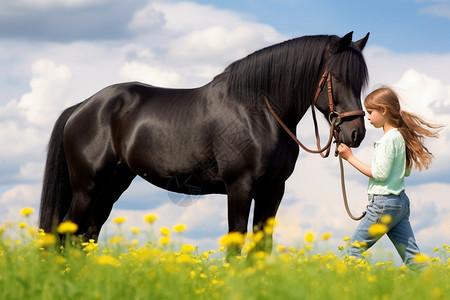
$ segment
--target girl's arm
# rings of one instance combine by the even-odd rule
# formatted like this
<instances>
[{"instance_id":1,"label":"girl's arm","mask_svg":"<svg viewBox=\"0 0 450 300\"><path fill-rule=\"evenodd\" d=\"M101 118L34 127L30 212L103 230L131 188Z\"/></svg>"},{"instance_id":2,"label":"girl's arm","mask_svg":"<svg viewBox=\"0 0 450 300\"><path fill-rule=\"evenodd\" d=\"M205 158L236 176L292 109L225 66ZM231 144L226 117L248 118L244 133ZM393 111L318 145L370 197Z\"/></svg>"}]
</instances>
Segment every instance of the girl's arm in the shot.
<instances>
[{"instance_id":1,"label":"girl's arm","mask_svg":"<svg viewBox=\"0 0 450 300\"><path fill-rule=\"evenodd\" d=\"M338 146L338 150L339 152L341 157L346 160L359 171L363 174L371 178L373 178L371 168L371 166L366 164L362 162L354 156L351 149L346 145L342 143Z\"/></svg>"}]
</instances>

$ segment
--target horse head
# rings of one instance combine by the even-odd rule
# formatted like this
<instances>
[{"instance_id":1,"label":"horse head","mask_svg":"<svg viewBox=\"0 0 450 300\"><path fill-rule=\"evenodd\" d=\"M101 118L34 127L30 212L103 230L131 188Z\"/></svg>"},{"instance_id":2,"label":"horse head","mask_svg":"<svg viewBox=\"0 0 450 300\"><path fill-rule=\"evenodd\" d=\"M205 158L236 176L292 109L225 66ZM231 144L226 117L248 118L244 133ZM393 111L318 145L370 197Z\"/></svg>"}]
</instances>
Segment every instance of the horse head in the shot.
<instances>
[{"instance_id":1,"label":"horse head","mask_svg":"<svg viewBox=\"0 0 450 300\"><path fill-rule=\"evenodd\" d=\"M358 147L363 139L365 135L364 113L362 109L361 98L361 93L368 80L368 71L362 53L369 37L369 33L362 39L353 43L352 40L353 31L341 38L338 38L329 48L324 66L324 72L323 81L326 74L327 83L320 87L316 101L316 106L324 115L328 117L329 122L334 124L339 142L343 142L350 147ZM327 88L323 88L326 84Z\"/></svg>"}]
</instances>

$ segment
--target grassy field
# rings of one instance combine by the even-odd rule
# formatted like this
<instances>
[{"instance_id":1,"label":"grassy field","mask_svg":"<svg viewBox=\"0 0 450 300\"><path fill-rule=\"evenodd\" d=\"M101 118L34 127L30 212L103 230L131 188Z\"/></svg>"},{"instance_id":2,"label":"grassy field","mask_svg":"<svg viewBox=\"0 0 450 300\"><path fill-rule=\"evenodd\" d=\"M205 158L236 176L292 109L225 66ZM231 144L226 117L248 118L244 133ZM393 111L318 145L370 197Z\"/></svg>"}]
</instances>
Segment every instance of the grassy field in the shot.
<instances>
[{"instance_id":1,"label":"grassy field","mask_svg":"<svg viewBox=\"0 0 450 300\"><path fill-rule=\"evenodd\" d=\"M245 236L238 234L225 235L219 242L222 249L199 253L196 247L182 242L182 236L185 226L179 223L172 228L155 228L156 215L144 216L143 227L148 229L143 231L136 228L124 229L125 218L117 218L112 221L118 225L117 234L109 239L108 243L99 245L93 241L83 243L69 237L65 246L60 248L57 236L40 232L27 224L27 219L33 210L24 208L22 221L0 225L0 299L200 299L410 299L450 299L450 248L446 245L435 248L435 257L417 256L417 263L427 265L422 271L412 271L404 267L398 267L390 262L371 264L369 260L356 260L345 256L348 241L343 241L341 247L334 252L319 253L320 243L325 243L331 234L325 234L316 238L312 233L305 236L304 246L297 249L280 245L269 255L256 250L255 245L263 241L263 235ZM238 245L244 245L243 256L226 259L226 250ZM57 230L68 237L76 230L76 224L65 223ZM146 234L147 242L141 246L135 237ZM271 225L265 230L274 230Z\"/></svg>"}]
</instances>

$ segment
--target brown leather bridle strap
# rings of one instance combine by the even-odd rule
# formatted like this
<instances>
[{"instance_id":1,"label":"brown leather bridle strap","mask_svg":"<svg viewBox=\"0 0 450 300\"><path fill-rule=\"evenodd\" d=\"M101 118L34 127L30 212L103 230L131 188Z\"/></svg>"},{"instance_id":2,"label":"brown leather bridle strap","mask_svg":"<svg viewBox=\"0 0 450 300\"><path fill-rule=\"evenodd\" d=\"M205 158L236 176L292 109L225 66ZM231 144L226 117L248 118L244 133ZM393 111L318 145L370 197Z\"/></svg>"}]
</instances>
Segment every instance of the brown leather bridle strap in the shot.
<instances>
[{"instance_id":1,"label":"brown leather bridle strap","mask_svg":"<svg viewBox=\"0 0 450 300\"><path fill-rule=\"evenodd\" d=\"M317 150L313 150L308 148L302 144L276 113L270 104L267 95L263 92L263 96L267 107L277 121L296 143L307 152L315 154L319 154L324 158L329 156L330 150L334 134L337 141L337 134L335 131L337 127L342 121L343 118L358 116L364 116L365 112L361 110L339 113L334 110L334 105L331 78L331 73L327 70L325 70L320 81L313 100L311 104L311 109L312 113L317 146ZM315 105L321 92L326 84L327 82L327 92L328 96L330 113L329 117L330 125L330 132L328 140L325 146L321 149L316 115L315 110Z\"/></svg>"},{"instance_id":2,"label":"brown leather bridle strap","mask_svg":"<svg viewBox=\"0 0 450 300\"><path fill-rule=\"evenodd\" d=\"M269 110L272 114L274 117L282 127L297 144L306 151L310 153L316 154L324 152L326 150L328 150L328 154L330 148L333 136L334 126L333 124L331 125L330 130L330 136L328 141L326 145L321 150L318 146L318 150L313 150L309 149L301 143L295 135L285 124L281 119L276 113L270 104L270 103L266 95L263 95L265 100L265 102ZM319 143L320 145L320 139L318 135L317 126L316 127L315 125L316 133L316 138L319 146ZM313 123L316 125L315 115L315 113L313 118L315 122Z\"/></svg>"}]
</instances>

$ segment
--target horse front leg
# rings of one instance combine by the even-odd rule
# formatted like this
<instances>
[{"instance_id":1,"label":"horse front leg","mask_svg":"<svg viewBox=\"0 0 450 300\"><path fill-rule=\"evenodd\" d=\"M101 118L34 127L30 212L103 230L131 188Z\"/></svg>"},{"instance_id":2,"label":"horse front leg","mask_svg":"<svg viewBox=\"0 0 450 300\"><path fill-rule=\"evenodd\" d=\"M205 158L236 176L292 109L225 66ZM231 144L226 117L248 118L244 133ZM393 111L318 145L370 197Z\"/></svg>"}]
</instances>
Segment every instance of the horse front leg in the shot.
<instances>
[{"instance_id":1,"label":"horse front leg","mask_svg":"<svg viewBox=\"0 0 450 300\"><path fill-rule=\"evenodd\" d=\"M250 184L246 184L242 181L235 181L234 183L226 185L227 189L228 201L228 219L229 233L235 232L239 232L243 234L247 233L248 222L252 199L252 190ZM227 256L228 258L241 254L241 245L228 249Z\"/></svg>"},{"instance_id":2,"label":"horse front leg","mask_svg":"<svg viewBox=\"0 0 450 300\"><path fill-rule=\"evenodd\" d=\"M274 185L270 184L259 185L255 192L255 203L253 225L254 234L255 233L263 232L263 238L257 241L256 250L261 250L270 253L272 252L273 244L273 224L268 223L268 220L276 218L275 217L279 206L285 191L285 181Z\"/></svg>"}]
</instances>

